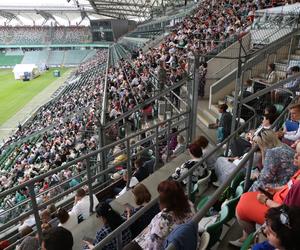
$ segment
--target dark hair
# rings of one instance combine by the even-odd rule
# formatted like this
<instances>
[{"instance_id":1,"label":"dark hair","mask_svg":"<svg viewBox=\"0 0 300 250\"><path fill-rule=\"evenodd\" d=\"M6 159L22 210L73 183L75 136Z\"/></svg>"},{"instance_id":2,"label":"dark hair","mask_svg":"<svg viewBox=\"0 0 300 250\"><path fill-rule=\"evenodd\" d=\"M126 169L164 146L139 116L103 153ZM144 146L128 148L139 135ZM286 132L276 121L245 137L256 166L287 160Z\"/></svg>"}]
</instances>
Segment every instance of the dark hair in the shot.
<instances>
[{"instance_id":1,"label":"dark hair","mask_svg":"<svg viewBox=\"0 0 300 250\"><path fill-rule=\"evenodd\" d=\"M279 207L274 208L270 208L266 214L266 221L271 228L276 234L277 237L280 241L281 246L286 250L298 250L300 245L300 207L289 207L284 205Z\"/></svg>"},{"instance_id":2,"label":"dark hair","mask_svg":"<svg viewBox=\"0 0 300 250\"><path fill-rule=\"evenodd\" d=\"M187 213L191 212L191 209L188 200L180 183L173 180L166 180L164 181L163 181L159 184L157 189L159 193L159 200L162 207L166 208L167 211L173 211L176 217L181 218L183 218Z\"/></svg>"},{"instance_id":3,"label":"dark hair","mask_svg":"<svg viewBox=\"0 0 300 250\"><path fill-rule=\"evenodd\" d=\"M4 250L5 248L9 247L10 244L8 240L4 240L0 241L0 250Z\"/></svg>"},{"instance_id":4,"label":"dark hair","mask_svg":"<svg viewBox=\"0 0 300 250\"><path fill-rule=\"evenodd\" d=\"M100 203L96 206L96 213L98 217L102 217L104 218L111 229L114 230L121 225L124 221L122 217L115 211L112 208L108 203L104 202Z\"/></svg>"},{"instance_id":5,"label":"dark hair","mask_svg":"<svg viewBox=\"0 0 300 250\"><path fill-rule=\"evenodd\" d=\"M43 239L44 245L46 250L72 250L73 244L73 237L70 231L62 227L54 227L43 233Z\"/></svg>"},{"instance_id":6,"label":"dark hair","mask_svg":"<svg viewBox=\"0 0 300 250\"><path fill-rule=\"evenodd\" d=\"M268 65L273 72L275 69L275 64L273 63L271 63Z\"/></svg>"},{"instance_id":7,"label":"dark hair","mask_svg":"<svg viewBox=\"0 0 300 250\"><path fill-rule=\"evenodd\" d=\"M217 107L220 107L218 108L224 111L226 111L228 109L228 105L225 103L223 104L221 104Z\"/></svg>"},{"instance_id":8,"label":"dark hair","mask_svg":"<svg viewBox=\"0 0 300 250\"><path fill-rule=\"evenodd\" d=\"M271 114L264 114L263 116L267 119L265 120L269 120L270 124L273 124L275 121L277 117L275 116L277 115Z\"/></svg>"},{"instance_id":9,"label":"dark hair","mask_svg":"<svg viewBox=\"0 0 300 250\"><path fill-rule=\"evenodd\" d=\"M132 193L133 193L135 197L135 201L137 205L142 205L142 204L150 201L151 199L151 195L149 191L145 185L141 183L139 183L132 189Z\"/></svg>"},{"instance_id":10,"label":"dark hair","mask_svg":"<svg viewBox=\"0 0 300 250\"><path fill-rule=\"evenodd\" d=\"M81 197L81 198L85 197L86 193L84 189L83 188L79 188L78 190L77 188L76 195L77 197Z\"/></svg>"},{"instance_id":11,"label":"dark hair","mask_svg":"<svg viewBox=\"0 0 300 250\"><path fill-rule=\"evenodd\" d=\"M189 145L189 150L192 155L197 158L200 158L203 154L201 147L197 142L195 142Z\"/></svg>"},{"instance_id":12,"label":"dark hair","mask_svg":"<svg viewBox=\"0 0 300 250\"><path fill-rule=\"evenodd\" d=\"M277 109L276 108L274 105L269 105L265 107L265 111L266 111L270 114L276 114L277 113Z\"/></svg>"},{"instance_id":13,"label":"dark hair","mask_svg":"<svg viewBox=\"0 0 300 250\"><path fill-rule=\"evenodd\" d=\"M142 159L139 158L134 161L134 165L138 167L136 168L139 168L143 166L144 162Z\"/></svg>"},{"instance_id":14,"label":"dark hair","mask_svg":"<svg viewBox=\"0 0 300 250\"><path fill-rule=\"evenodd\" d=\"M248 86L253 84L253 81L250 79L248 79L247 78L246 83Z\"/></svg>"},{"instance_id":15,"label":"dark hair","mask_svg":"<svg viewBox=\"0 0 300 250\"><path fill-rule=\"evenodd\" d=\"M195 143L203 149L207 147L209 143L208 139L204 136L202 135L200 136L199 136L195 142L193 143Z\"/></svg>"},{"instance_id":16,"label":"dark hair","mask_svg":"<svg viewBox=\"0 0 300 250\"><path fill-rule=\"evenodd\" d=\"M28 235L33 232L33 231L32 227L29 226L25 226L20 232L21 237L23 237L27 235Z\"/></svg>"},{"instance_id":17,"label":"dark hair","mask_svg":"<svg viewBox=\"0 0 300 250\"><path fill-rule=\"evenodd\" d=\"M68 221L69 217L70 217L68 213L64 208L59 208L61 209L58 209L57 213L57 217L60 222L61 223L63 224Z\"/></svg>"},{"instance_id":18,"label":"dark hair","mask_svg":"<svg viewBox=\"0 0 300 250\"><path fill-rule=\"evenodd\" d=\"M293 66L291 69L292 72L299 72L300 71L300 67L298 66Z\"/></svg>"}]
</instances>

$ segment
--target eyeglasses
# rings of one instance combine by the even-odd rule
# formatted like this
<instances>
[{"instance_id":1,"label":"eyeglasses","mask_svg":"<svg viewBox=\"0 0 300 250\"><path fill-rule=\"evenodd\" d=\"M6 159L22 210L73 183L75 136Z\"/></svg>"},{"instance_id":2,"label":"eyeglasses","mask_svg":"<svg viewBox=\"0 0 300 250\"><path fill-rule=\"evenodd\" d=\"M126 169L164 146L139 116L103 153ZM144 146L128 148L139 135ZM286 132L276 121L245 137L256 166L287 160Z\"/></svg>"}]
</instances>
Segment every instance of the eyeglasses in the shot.
<instances>
[{"instance_id":1,"label":"eyeglasses","mask_svg":"<svg viewBox=\"0 0 300 250\"><path fill-rule=\"evenodd\" d=\"M280 208L280 212L281 212L279 219L280 217L280 221L282 224L290 229L291 229L289 217L286 211L282 208L281 210Z\"/></svg>"}]
</instances>

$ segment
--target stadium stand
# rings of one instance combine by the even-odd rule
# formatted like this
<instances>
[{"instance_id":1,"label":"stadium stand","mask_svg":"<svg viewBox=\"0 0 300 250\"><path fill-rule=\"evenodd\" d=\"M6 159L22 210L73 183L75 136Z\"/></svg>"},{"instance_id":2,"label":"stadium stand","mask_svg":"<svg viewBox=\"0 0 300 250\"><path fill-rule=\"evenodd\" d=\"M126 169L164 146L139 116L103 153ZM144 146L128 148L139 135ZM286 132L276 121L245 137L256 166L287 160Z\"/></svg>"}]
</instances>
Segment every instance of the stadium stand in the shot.
<instances>
[{"instance_id":1,"label":"stadium stand","mask_svg":"<svg viewBox=\"0 0 300 250\"><path fill-rule=\"evenodd\" d=\"M65 52L63 51L51 51L49 55L49 57L47 61L47 64L51 66L52 65L61 65L63 64Z\"/></svg>"},{"instance_id":2,"label":"stadium stand","mask_svg":"<svg viewBox=\"0 0 300 250\"><path fill-rule=\"evenodd\" d=\"M26 26L12 27L9 26L3 27L0 26L1 37L0 44L7 45L28 45L51 44L70 44L75 43L77 44L91 42L91 35L89 27L84 27L80 26L76 27L69 26L63 27L49 27L45 26L41 27L24 27Z\"/></svg>"},{"instance_id":3,"label":"stadium stand","mask_svg":"<svg viewBox=\"0 0 300 250\"><path fill-rule=\"evenodd\" d=\"M24 64L34 64L39 65L48 63L47 62L47 60L49 55L49 51L47 50L42 50L40 51L28 51L24 53L24 55L23 59L21 63Z\"/></svg>"},{"instance_id":4,"label":"stadium stand","mask_svg":"<svg viewBox=\"0 0 300 250\"><path fill-rule=\"evenodd\" d=\"M71 65L69 64L77 65L81 63L86 57L89 52L88 50L69 50L67 51L66 51L64 56L63 65Z\"/></svg>"},{"instance_id":5,"label":"stadium stand","mask_svg":"<svg viewBox=\"0 0 300 250\"><path fill-rule=\"evenodd\" d=\"M257 180L270 190L287 193L288 198L277 201L277 205L286 204L268 211L266 227L269 244L280 249L297 249L299 245L299 209L288 206L299 206L299 180L299 138L300 104L287 106L298 101L296 91L288 93L286 102L279 100L275 106L271 98L264 96L270 93L280 93L283 84L299 88L299 68L292 68L290 74L286 76L287 66L282 71L281 79L274 77L274 65L264 61L267 54L267 62L277 62L274 58L281 60L298 59L291 54L298 51L299 31L286 33L263 45L262 49L253 46L249 54L250 61L245 61L244 69L251 71L252 80L261 83L267 82L250 98L264 98L264 103L259 105L263 110L264 119L259 125L257 121L262 117L258 109L244 104L247 109L240 112L252 114L241 124L221 119L215 124L218 132L223 134L222 140L208 152L204 150L207 146L203 139L187 138L189 155L182 153L174 159L168 155L176 150L179 143L178 135L189 134L193 114L189 107L182 111L182 101L176 96L182 96L184 91L182 82L191 79L190 71L194 71L194 83L198 72L195 68L200 61L193 54L217 54L240 38L245 37L253 21L256 5L250 2L224 1L213 2L204 0L192 15L180 22L158 47L145 52L139 50L130 61L126 50L118 44L110 49L110 55L101 51L80 65L74 76L80 79L69 84L59 97L44 107L6 143L0 159L2 192L1 197L3 211L0 215L2 222L12 221L18 213L28 222L39 218L37 206L33 203L36 219L28 218L31 208L27 201L31 198L42 208L44 203L61 202L60 194L69 194L87 184L89 196L81 195L86 198L85 208L93 212L94 193L101 202L111 202L111 208L103 203L96 208L97 217L108 218L109 211L119 220L114 225L107 219L99 232L96 225L91 226L96 219L93 214L72 230L76 249L82 248L82 233L86 231L97 239L86 242L84 248L94 249L122 249L129 238L131 226L139 219L145 219L149 210L159 202L162 211L154 216L147 229L131 241L127 249L176 249L176 238L180 238L186 249L197 249L198 230L207 232L211 236L206 245L209 249L221 240L222 231L234 217L237 205L238 221L244 230L243 237L229 243L240 248L249 236L253 238L254 223L264 224L264 217L257 220L250 217L261 208L265 211L274 205L274 201L263 192L259 194L248 192L251 182ZM141 181L150 191L152 198L137 211L129 205L134 205L130 189ZM199 199L200 187L209 177L213 180L215 174L220 180L213 185L219 186L212 195ZM162 99L167 102L168 97L172 100L170 105L183 112L166 118L167 108L162 112ZM280 229L289 232L283 236L274 234L272 221L280 225ZM117 213L123 214L124 210L136 213L125 222ZM252 195L253 211L249 212L249 202L245 202L245 211L242 211L243 200ZM118 130L128 122L133 133L121 134ZM103 131L112 140L111 144L104 146L101 141ZM235 88L234 102L243 102L244 96ZM235 154L233 145L237 140L239 149L246 144L243 154ZM154 109L165 114L164 121L157 121ZM166 165L157 170L162 155L166 155ZM214 167L207 167L212 156L218 158ZM103 99L107 98L106 109L98 111ZM218 164L226 155L227 169L219 170L226 164ZM188 119L184 127L178 122L187 114ZM93 184L104 183L98 194ZM208 225L201 219L205 216L214 220ZM264 81L255 80L256 73L264 75ZM225 126L234 126L229 133L224 136ZM35 224L41 236L41 225L35 220L30 226ZM99 113L104 114L108 124L98 124L103 117ZM81 51L81 61L88 56L88 51ZM187 96L192 96L192 90L197 94L197 89L187 89ZM67 38L67 34L61 32L57 39ZM138 180L142 172L149 177ZM273 132L284 124L284 130ZM258 164L252 159L259 154ZM102 67L108 56L110 63ZM292 160L294 167L283 168L282 164L292 166ZM224 100L219 111L224 111ZM269 234L277 239L277 243L273 241ZM282 149L286 150L282 154L276 153ZM245 222L250 222L251 226L245 227ZM269 72L263 66L269 64ZM107 160L111 164L105 169ZM119 194L121 188L127 192ZM283 51L289 51L287 58ZM175 177L177 181L166 180ZM241 64L236 70L242 71ZM246 131L248 137L242 139ZM137 169L132 169L133 161ZM75 197L75 207L79 203ZM32 133L31 137L21 138ZM227 96L226 103L231 102ZM3 190L13 187L11 191ZM188 236L182 234L187 230Z\"/></svg>"},{"instance_id":6,"label":"stadium stand","mask_svg":"<svg viewBox=\"0 0 300 250\"><path fill-rule=\"evenodd\" d=\"M0 66L13 66L19 63L21 63L21 62L23 58L23 56L21 55L8 55L7 53L5 54L0 54Z\"/></svg>"}]
</instances>

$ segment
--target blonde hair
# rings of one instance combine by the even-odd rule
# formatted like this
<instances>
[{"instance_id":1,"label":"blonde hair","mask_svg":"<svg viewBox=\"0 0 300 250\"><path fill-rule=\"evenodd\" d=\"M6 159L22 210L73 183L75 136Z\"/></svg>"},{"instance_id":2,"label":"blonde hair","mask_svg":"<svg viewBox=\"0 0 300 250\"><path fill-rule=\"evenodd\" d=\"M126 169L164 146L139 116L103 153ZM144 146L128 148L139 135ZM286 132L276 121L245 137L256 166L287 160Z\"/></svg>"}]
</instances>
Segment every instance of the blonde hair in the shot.
<instances>
[{"instance_id":1,"label":"blonde hair","mask_svg":"<svg viewBox=\"0 0 300 250\"><path fill-rule=\"evenodd\" d=\"M282 144L273 130L266 130L262 129L258 134L254 136L253 141L255 141L259 146L260 147L264 149L269 149L281 146Z\"/></svg>"}]
</instances>

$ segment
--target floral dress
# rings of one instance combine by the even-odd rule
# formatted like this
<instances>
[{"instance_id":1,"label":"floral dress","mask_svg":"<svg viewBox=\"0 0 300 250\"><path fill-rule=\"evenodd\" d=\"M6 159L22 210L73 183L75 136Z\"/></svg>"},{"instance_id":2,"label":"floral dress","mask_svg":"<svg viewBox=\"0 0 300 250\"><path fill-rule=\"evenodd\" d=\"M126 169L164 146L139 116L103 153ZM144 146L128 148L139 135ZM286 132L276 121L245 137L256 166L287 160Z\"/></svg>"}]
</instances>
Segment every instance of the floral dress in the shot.
<instances>
[{"instance_id":1,"label":"floral dress","mask_svg":"<svg viewBox=\"0 0 300 250\"><path fill-rule=\"evenodd\" d=\"M139 245L142 249L149 250L158 250L163 249L163 244L165 239L176 226L187 222L191 219L194 214L193 212L187 213L184 218L177 218L172 211L169 212L164 209L154 217L148 227L143 230L140 235L135 238L135 240Z\"/></svg>"},{"instance_id":2,"label":"floral dress","mask_svg":"<svg viewBox=\"0 0 300 250\"><path fill-rule=\"evenodd\" d=\"M267 185L273 187L285 185L287 183L297 170L297 167L293 165L293 160L295 151L287 145L283 144L282 146L266 150L265 157L262 170L259 175L258 179L255 181L249 191L258 191L258 186L265 189Z\"/></svg>"}]
</instances>

